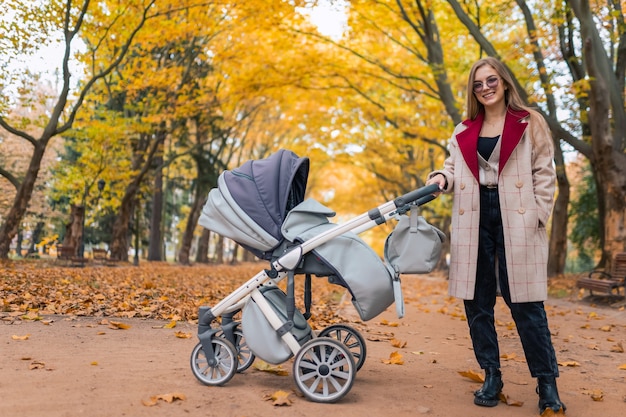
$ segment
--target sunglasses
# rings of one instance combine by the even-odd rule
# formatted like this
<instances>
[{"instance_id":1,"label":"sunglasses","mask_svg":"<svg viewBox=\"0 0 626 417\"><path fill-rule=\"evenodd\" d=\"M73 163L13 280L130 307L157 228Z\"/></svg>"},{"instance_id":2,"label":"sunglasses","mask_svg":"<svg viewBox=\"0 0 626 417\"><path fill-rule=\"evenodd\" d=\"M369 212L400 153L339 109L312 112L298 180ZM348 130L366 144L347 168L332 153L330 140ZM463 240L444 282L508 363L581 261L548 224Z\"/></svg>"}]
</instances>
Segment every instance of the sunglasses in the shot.
<instances>
[{"instance_id":1,"label":"sunglasses","mask_svg":"<svg viewBox=\"0 0 626 417\"><path fill-rule=\"evenodd\" d=\"M486 79L485 83L484 83L480 81L477 81L473 83L473 89L474 93L480 93L483 89L485 84L488 88L493 89L497 87L499 83L500 78L496 76L491 76Z\"/></svg>"}]
</instances>

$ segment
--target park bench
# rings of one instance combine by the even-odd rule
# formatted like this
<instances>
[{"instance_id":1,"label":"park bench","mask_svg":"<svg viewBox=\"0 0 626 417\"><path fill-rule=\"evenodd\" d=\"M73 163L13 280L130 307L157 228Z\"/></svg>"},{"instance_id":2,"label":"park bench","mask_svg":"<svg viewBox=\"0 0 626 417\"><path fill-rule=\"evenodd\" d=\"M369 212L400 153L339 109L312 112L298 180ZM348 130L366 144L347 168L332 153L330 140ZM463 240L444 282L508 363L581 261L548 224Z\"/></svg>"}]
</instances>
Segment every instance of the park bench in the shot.
<instances>
[{"instance_id":1,"label":"park bench","mask_svg":"<svg viewBox=\"0 0 626 417\"><path fill-rule=\"evenodd\" d=\"M84 266L86 259L82 257L76 255L76 251L74 246L65 245L59 244L57 247L57 260L68 262L72 265L77 265Z\"/></svg>"},{"instance_id":2,"label":"park bench","mask_svg":"<svg viewBox=\"0 0 626 417\"><path fill-rule=\"evenodd\" d=\"M105 263L108 261L108 252L106 249L94 248L92 250L92 255L94 262Z\"/></svg>"},{"instance_id":3,"label":"park bench","mask_svg":"<svg viewBox=\"0 0 626 417\"><path fill-rule=\"evenodd\" d=\"M626 252L621 252L616 254L613 262L611 271L595 270L590 272L588 277L578 279L576 284L578 288L589 290L590 296L595 291L612 295L622 295L622 289L624 289L626 285Z\"/></svg>"}]
</instances>

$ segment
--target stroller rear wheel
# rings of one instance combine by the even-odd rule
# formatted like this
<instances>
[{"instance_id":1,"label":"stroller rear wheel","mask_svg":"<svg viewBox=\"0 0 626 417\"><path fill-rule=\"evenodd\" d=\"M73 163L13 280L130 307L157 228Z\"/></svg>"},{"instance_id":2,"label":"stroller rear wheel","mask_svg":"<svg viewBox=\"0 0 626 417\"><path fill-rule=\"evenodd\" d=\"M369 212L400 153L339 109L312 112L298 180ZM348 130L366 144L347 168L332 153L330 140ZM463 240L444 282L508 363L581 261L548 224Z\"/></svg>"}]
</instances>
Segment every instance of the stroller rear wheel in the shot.
<instances>
[{"instance_id":1,"label":"stroller rear wheel","mask_svg":"<svg viewBox=\"0 0 626 417\"><path fill-rule=\"evenodd\" d=\"M211 341L214 354L209 358L203 348L201 343L198 343L192 351L190 363L191 367L193 373L199 381L206 385L218 386L226 383L234 376L238 368L238 359L237 350L230 341L220 337L213 337Z\"/></svg>"},{"instance_id":2,"label":"stroller rear wheel","mask_svg":"<svg viewBox=\"0 0 626 417\"><path fill-rule=\"evenodd\" d=\"M337 340L345 345L350 351L354 359L357 371L360 370L364 363L366 358L366 347L365 340L357 330L349 326L341 324L335 324L324 329L319 333L319 337L330 337Z\"/></svg>"},{"instance_id":3,"label":"stroller rear wheel","mask_svg":"<svg viewBox=\"0 0 626 417\"><path fill-rule=\"evenodd\" d=\"M345 396L350 390L356 376L356 367L351 353L346 346L334 339L326 337L319 337L310 340L303 345L294 358L293 372L296 384L302 393L311 401L323 403L335 402Z\"/></svg>"}]
</instances>

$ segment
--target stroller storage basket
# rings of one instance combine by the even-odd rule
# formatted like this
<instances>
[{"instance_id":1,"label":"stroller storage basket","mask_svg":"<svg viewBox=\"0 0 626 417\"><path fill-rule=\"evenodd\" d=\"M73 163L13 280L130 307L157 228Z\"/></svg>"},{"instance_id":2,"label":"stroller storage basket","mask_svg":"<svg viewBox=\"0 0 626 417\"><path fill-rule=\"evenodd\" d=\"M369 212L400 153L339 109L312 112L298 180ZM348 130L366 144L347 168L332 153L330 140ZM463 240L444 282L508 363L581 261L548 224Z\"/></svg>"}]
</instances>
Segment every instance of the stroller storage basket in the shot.
<instances>
[{"instance_id":1,"label":"stroller storage basket","mask_svg":"<svg viewBox=\"0 0 626 417\"><path fill-rule=\"evenodd\" d=\"M256 356L271 364L280 364L291 358L293 354L288 346L271 326L256 303L250 298L243 309L241 324L248 346ZM287 323L287 301L286 294L277 286L263 286L260 291L283 322ZM291 332L301 345L312 338L312 330L301 311L295 310Z\"/></svg>"}]
</instances>

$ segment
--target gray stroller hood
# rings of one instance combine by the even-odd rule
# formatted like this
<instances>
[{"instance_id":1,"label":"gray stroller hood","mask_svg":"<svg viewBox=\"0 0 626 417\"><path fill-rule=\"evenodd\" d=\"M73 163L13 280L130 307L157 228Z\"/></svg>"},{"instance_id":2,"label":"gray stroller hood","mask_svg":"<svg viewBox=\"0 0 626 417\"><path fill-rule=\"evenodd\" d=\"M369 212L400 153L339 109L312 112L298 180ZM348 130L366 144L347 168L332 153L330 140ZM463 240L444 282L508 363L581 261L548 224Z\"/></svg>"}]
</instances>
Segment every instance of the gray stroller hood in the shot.
<instances>
[{"instance_id":1,"label":"gray stroller hood","mask_svg":"<svg viewBox=\"0 0 626 417\"><path fill-rule=\"evenodd\" d=\"M263 259L270 259L272 250L278 246L283 240L280 229L287 213L295 206L303 201L307 183L309 168L309 159L299 157L293 152L282 149L267 158L248 161L238 168L223 172L218 179L218 187L211 190L198 221L200 225L216 233L233 240Z\"/></svg>"},{"instance_id":2,"label":"gray stroller hood","mask_svg":"<svg viewBox=\"0 0 626 417\"><path fill-rule=\"evenodd\" d=\"M357 235L351 231L320 245L305 256L314 256L334 273L328 276L329 282L345 287L352 294L352 302L362 320L367 321L381 313L394 302L394 294L391 274L375 251ZM301 243L338 225L329 222L328 218L335 216L335 212L313 199L307 199L289 212L282 228L283 235L291 242Z\"/></svg>"}]
</instances>

